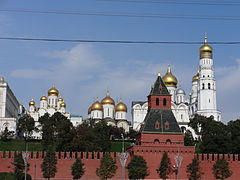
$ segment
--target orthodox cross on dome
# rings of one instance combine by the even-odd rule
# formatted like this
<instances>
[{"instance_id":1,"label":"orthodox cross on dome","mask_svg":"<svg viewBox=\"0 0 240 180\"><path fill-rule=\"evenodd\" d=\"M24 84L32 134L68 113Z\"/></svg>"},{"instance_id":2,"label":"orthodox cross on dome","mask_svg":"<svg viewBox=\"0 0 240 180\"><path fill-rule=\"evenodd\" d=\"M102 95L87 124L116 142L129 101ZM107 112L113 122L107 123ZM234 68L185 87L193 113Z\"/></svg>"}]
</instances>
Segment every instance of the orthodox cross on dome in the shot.
<instances>
[{"instance_id":1,"label":"orthodox cross on dome","mask_svg":"<svg viewBox=\"0 0 240 180\"><path fill-rule=\"evenodd\" d=\"M204 37L204 42L206 45L207 41L207 32L205 30Z\"/></svg>"}]
</instances>

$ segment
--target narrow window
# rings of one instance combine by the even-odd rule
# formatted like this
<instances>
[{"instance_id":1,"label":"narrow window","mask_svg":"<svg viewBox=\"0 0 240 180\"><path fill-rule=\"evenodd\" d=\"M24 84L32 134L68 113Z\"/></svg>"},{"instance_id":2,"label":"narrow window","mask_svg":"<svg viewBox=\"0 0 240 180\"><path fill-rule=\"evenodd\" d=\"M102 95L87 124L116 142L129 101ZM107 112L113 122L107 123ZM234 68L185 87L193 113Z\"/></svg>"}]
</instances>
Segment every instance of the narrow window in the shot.
<instances>
[{"instance_id":1,"label":"narrow window","mask_svg":"<svg viewBox=\"0 0 240 180\"><path fill-rule=\"evenodd\" d=\"M205 84L203 82L202 87L202 89L205 89Z\"/></svg>"},{"instance_id":2,"label":"narrow window","mask_svg":"<svg viewBox=\"0 0 240 180\"><path fill-rule=\"evenodd\" d=\"M156 98L156 105L159 106L159 98Z\"/></svg>"},{"instance_id":3,"label":"narrow window","mask_svg":"<svg viewBox=\"0 0 240 180\"><path fill-rule=\"evenodd\" d=\"M163 98L163 106L166 106L167 103L166 98Z\"/></svg>"},{"instance_id":4,"label":"narrow window","mask_svg":"<svg viewBox=\"0 0 240 180\"><path fill-rule=\"evenodd\" d=\"M208 89L211 89L211 86L209 82L208 85Z\"/></svg>"},{"instance_id":5,"label":"narrow window","mask_svg":"<svg viewBox=\"0 0 240 180\"><path fill-rule=\"evenodd\" d=\"M108 107L107 111L108 117L109 115L109 109Z\"/></svg>"},{"instance_id":6,"label":"narrow window","mask_svg":"<svg viewBox=\"0 0 240 180\"><path fill-rule=\"evenodd\" d=\"M181 121L183 118L183 114L181 114Z\"/></svg>"}]
</instances>

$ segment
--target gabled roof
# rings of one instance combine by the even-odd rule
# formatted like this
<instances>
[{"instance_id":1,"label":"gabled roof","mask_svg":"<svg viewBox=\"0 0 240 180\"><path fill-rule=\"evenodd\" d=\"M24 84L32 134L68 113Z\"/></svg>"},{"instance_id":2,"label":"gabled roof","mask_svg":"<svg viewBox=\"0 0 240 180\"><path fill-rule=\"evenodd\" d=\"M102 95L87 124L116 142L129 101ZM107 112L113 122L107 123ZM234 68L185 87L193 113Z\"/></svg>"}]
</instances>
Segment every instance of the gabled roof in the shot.
<instances>
[{"instance_id":1,"label":"gabled roof","mask_svg":"<svg viewBox=\"0 0 240 180\"><path fill-rule=\"evenodd\" d=\"M150 95L170 95L167 88L164 83L160 75L159 74L152 88L151 89Z\"/></svg>"},{"instance_id":2,"label":"gabled roof","mask_svg":"<svg viewBox=\"0 0 240 180\"><path fill-rule=\"evenodd\" d=\"M182 133L179 126L171 109L150 109L147 114L145 118L143 127L142 129L142 133L161 133L178 134L182 134Z\"/></svg>"}]
</instances>

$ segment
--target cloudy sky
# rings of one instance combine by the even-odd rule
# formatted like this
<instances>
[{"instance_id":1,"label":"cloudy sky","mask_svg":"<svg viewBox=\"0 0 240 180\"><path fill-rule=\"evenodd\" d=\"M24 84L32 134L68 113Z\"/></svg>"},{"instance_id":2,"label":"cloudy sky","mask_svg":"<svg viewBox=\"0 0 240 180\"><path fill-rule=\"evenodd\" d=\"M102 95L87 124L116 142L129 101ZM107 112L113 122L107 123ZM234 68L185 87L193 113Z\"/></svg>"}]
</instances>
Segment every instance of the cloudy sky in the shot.
<instances>
[{"instance_id":1,"label":"cloudy sky","mask_svg":"<svg viewBox=\"0 0 240 180\"><path fill-rule=\"evenodd\" d=\"M40 96L47 94L47 90L54 84L59 90L66 102L68 111L86 117L88 108L97 97L103 98L108 90L116 102L121 98L129 107L129 119L131 119L131 101L145 100L149 92L151 85L155 80L157 72L163 68L164 74L169 63L173 72L188 95L191 88L191 79L198 69L199 57L199 45L120 44L86 43L15 41L0 40L0 75L5 77L18 99L27 107L29 102L33 97L38 104ZM41 38L70 39L115 40L171 41L203 41L204 32L207 31L209 41L239 41L239 20L217 20L207 19L155 18L112 16L79 15L80 13L97 14L162 14L179 15L177 14L208 16L239 16L239 3L234 6L226 5L180 4L163 4L160 0L136 2L132 1L106 0L40 0L24 0L20 1L14 0L0 0L0 37L18 37ZM214 61L217 84L218 109L221 110L224 122L238 118L240 114L240 97L239 93L240 85L240 45L213 45L214 51ZM65 12L60 14L51 13L10 12L3 10L38 11L51 11ZM78 12L78 14L70 14L66 12Z\"/></svg>"}]
</instances>

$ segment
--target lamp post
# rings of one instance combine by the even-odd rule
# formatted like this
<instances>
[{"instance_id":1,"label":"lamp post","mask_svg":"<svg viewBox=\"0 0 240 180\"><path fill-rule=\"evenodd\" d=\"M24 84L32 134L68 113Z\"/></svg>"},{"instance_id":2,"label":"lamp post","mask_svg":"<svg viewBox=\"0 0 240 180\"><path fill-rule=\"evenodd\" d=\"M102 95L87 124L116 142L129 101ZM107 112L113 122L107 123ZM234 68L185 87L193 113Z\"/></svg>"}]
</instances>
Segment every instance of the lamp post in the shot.
<instances>
[{"instance_id":1,"label":"lamp post","mask_svg":"<svg viewBox=\"0 0 240 180\"><path fill-rule=\"evenodd\" d=\"M176 168L175 166L176 170L175 168L176 178L178 180L179 179L178 175L180 174L180 169L183 158L182 156L179 156L179 154L175 156Z\"/></svg>"},{"instance_id":2,"label":"lamp post","mask_svg":"<svg viewBox=\"0 0 240 180\"><path fill-rule=\"evenodd\" d=\"M28 150L28 145L26 141L26 147L25 151L22 155L24 161L25 171L25 178L23 179L27 180L27 172L28 158L29 157Z\"/></svg>"},{"instance_id":3,"label":"lamp post","mask_svg":"<svg viewBox=\"0 0 240 180\"><path fill-rule=\"evenodd\" d=\"M121 134L122 140L122 151L119 155L120 161L122 168L122 180L126 179L125 178L125 167L128 156L128 153L126 152L124 152L124 138L123 134Z\"/></svg>"}]
</instances>

